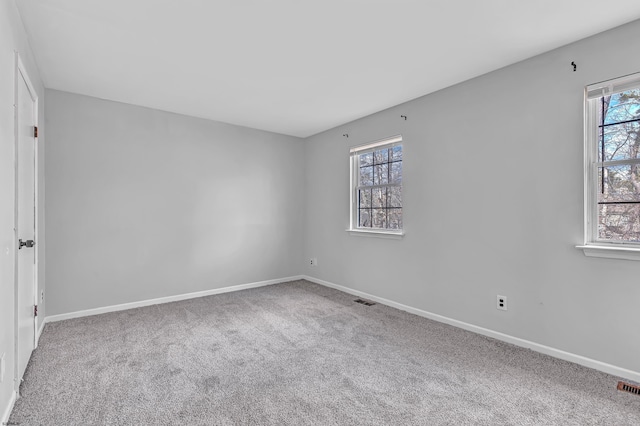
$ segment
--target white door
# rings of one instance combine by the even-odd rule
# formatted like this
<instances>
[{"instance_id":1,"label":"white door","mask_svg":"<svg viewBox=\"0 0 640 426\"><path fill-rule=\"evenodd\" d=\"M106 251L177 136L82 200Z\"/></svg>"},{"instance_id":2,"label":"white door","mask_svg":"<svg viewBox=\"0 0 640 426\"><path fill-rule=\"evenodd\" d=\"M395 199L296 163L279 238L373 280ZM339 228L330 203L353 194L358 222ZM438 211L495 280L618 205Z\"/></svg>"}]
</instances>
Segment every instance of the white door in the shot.
<instances>
[{"instance_id":1,"label":"white door","mask_svg":"<svg viewBox=\"0 0 640 426\"><path fill-rule=\"evenodd\" d=\"M17 373L18 382L22 378L35 345L35 329L36 325L34 308L35 302L36 267L35 242L35 175L35 164L37 99L23 67L18 60L16 83L16 123L17 127L16 142L16 190L17 222L16 235L17 243L16 294L17 334L16 357L18 366Z\"/></svg>"}]
</instances>

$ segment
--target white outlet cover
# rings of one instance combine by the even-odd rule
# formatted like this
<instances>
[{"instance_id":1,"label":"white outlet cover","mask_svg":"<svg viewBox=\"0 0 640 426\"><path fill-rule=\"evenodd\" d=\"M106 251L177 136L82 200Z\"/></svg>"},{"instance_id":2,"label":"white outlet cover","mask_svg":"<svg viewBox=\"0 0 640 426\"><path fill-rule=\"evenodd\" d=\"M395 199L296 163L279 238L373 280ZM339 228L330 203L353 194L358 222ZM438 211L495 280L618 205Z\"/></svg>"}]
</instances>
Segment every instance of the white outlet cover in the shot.
<instances>
[{"instance_id":1,"label":"white outlet cover","mask_svg":"<svg viewBox=\"0 0 640 426\"><path fill-rule=\"evenodd\" d=\"M497 295L497 309L506 311L507 310L507 297L505 296Z\"/></svg>"}]
</instances>

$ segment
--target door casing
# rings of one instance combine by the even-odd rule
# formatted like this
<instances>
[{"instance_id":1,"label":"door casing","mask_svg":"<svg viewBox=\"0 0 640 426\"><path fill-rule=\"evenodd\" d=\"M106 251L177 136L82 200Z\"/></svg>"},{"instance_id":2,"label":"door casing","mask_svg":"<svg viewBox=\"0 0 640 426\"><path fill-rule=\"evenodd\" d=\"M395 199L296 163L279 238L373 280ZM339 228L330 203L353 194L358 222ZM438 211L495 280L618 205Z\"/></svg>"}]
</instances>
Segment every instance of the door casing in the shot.
<instances>
[{"instance_id":1,"label":"door casing","mask_svg":"<svg viewBox=\"0 0 640 426\"><path fill-rule=\"evenodd\" d=\"M20 108L18 90L19 86L23 80L31 98L33 107L33 117L34 125L38 127L38 97L19 55L15 51L15 99L14 108L15 122L14 126L15 132L14 163L15 174L14 225L14 278L15 316L14 320L15 324L15 351L14 386L17 394L22 379L19 364L19 325L18 321L19 295L18 250L18 240L20 239L19 218L19 166L18 155L20 139L20 119L19 112ZM34 172L33 198L34 202L34 218L33 231L36 244L34 248L34 265L32 289L33 299L33 306L37 305L38 293L38 250L39 246L38 227L38 139L37 134L34 138L33 160ZM36 350L38 338L37 316L33 316L33 350Z\"/></svg>"}]
</instances>

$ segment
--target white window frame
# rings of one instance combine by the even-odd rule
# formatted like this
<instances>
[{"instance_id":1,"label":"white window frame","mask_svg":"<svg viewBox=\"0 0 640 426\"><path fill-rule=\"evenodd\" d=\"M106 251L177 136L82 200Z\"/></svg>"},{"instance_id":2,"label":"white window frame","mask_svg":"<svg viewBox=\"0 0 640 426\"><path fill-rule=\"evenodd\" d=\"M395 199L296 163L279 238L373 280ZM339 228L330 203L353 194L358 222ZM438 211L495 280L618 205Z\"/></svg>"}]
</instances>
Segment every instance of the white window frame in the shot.
<instances>
[{"instance_id":1,"label":"white window frame","mask_svg":"<svg viewBox=\"0 0 640 426\"><path fill-rule=\"evenodd\" d=\"M584 244L576 247L583 250L585 256L633 260L640 260L640 243L607 240L598 238L598 186L597 181L599 168L606 166L629 164L640 164L640 159L630 159L614 161L599 161L598 154L599 137L598 128L598 101L605 96L640 87L640 73L630 75L590 85L585 88L584 154Z\"/></svg>"},{"instance_id":2,"label":"white window frame","mask_svg":"<svg viewBox=\"0 0 640 426\"><path fill-rule=\"evenodd\" d=\"M358 227L358 197L357 193L359 185L359 156L363 154L384 148L391 148L395 146L403 146L403 167L404 165L404 154L403 139L401 135L397 135L392 137L387 138L367 144L350 147L350 220L348 232L352 235L357 236L364 236L388 238L402 238L404 235L404 200L402 209L403 217L403 229L374 228L366 228ZM402 189L402 182L400 186Z\"/></svg>"}]
</instances>

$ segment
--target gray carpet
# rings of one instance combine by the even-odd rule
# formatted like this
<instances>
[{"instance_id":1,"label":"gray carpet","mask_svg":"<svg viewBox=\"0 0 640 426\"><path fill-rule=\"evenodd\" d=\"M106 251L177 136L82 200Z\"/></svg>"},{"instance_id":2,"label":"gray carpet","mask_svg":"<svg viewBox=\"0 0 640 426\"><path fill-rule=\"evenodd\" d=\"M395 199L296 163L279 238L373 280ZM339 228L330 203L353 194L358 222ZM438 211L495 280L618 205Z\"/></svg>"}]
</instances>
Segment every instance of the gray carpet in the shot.
<instances>
[{"instance_id":1,"label":"gray carpet","mask_svg":"<svg viewBox=\"0 0 640 426\"><path fill-rule=\"evenodd\" d=\"M445 424L520 425L640 425L640 397L615 390L618 378L381 305L365 306L353 302L353 296L304 281L296 281L266 287L48 324L29 364L19 398L9 421L14 424L25 425L436 425Z\"/></svg>"}]
</instances>

